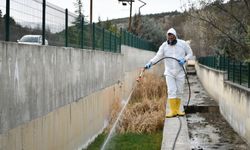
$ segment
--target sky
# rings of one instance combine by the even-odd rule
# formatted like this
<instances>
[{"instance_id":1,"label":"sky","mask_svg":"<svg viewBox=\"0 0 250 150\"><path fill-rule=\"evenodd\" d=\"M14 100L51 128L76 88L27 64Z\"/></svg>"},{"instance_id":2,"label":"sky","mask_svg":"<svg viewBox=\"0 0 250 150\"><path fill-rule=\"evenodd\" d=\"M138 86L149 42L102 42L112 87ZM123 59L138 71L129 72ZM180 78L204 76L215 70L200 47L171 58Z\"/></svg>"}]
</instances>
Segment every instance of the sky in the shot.
<instances>
[{"instance_id":1,"label":"sky","mask_svg":"<svg viewBox=\"0 0 250 150\"><path fill-rule=\"evenodd\" d=\"M93 21L96 22L98 21L98 17L100 17L102 21L118 18L129 17L129 5L125 6L123 6L121 2L119 4L118 0L93 0ZM145 6L141 8L141 14L152 14L165 12L176 11L174 10L182 11L181 6L183 6L183 4L187 3L188 0L141 0L147 3L146 4ZM67 7L70 12L74 12L76 10L74 4L75 1L76 3L76 0L47 0L47 2L49 2L62 8L66 9ZM89 20L90 0L82 0L83 6L83 11L84 15L88 18L86 19ZM132 7L133 8L132 15L139 12L139 8L143 3L137 0L134 1Z\"/></svg>"}]
</instances>

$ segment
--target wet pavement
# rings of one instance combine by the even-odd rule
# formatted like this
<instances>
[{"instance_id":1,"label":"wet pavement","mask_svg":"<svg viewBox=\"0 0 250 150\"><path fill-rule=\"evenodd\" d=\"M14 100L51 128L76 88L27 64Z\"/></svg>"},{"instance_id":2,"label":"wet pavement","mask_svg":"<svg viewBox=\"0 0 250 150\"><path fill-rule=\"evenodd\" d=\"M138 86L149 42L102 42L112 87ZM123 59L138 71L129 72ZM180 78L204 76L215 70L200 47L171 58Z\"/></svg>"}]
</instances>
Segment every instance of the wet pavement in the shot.
<instances>
[{"instance_id":1,"label":"wet pavement","mask_svg":"<svg viewBox=\"0 0 250 150\"><path fill-rule=\"evenodd\" d=\"M218 105L216 101L209 97L207 93L203 88L201 84L196 75L189 75L189 79L191 87L192 93L191 99L189 103L189 107L188 107L186 116L187 120L188 131L190 142L190 146L192 150L250 150L250 148L232 128L223 117L220 113ZM188 89L186 85L185 90L185 97L188 97ZM187 100L184 103L185 106L187 104Z\"/></svg>"},{"instance_id":2,"label":"wet pavement","mask_svg":"<svg viewBox=\"0 0 250 150\"><path fill-rule=\"evenodd\" d=\"M175 148L173 148L174 142L180 123L177 118L178 117L165 119L164 128L163 133L162 150L168 150L172 149L179 150L238 150L250 150L250 148L242 139L232 128L223 117L220 113L218 103L210 97L204 89L194 71L192 71L192 75L188 75L191 89L191 100L188 102L189 92L187 82L185 86L183 98L182 98L185 110L187 116L180 117L182 125L181 131L179 136L176 142ZM187 104L187 102L189 107L185 107ZM166 111L168 112L169 107Z\"/></svg>"},{"instance_id":3,"label":"wet pavement","mask_svg":"<svg viewBox=\"0 0 250 150\"><path fill-rule=\"evenodd\" d=\"M187 115L188 130L190 139L191 147L192 150L248 150L249 148L245 142L238 136L223 118L219 113L198 113L196 114L191 114Z\"/></svg>"}]
</instances>

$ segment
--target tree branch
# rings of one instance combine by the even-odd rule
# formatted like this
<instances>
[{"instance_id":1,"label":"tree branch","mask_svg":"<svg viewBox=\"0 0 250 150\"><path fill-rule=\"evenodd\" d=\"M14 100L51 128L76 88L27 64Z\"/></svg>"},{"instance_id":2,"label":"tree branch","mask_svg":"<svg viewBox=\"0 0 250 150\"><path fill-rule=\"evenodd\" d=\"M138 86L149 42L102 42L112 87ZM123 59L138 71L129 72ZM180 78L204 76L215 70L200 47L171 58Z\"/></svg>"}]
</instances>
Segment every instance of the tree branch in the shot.
<instances>
[{"instance_id":1,"label":"tree branch","mask_svg":"<svg viewBox=\"0 0 250 150\"><path fill-rule=\"evenodd\" d=\"M246 45L243 44L239 41L235 40L235 38L234 38L227 33L221 29L214 23L211 21L201 17L197 17L192 15L188 13L188 15L196 19L198 19L207 23L216 29L224 35L233 42L235 43L244 49L250 50L249 49ZM198 16L200 16L199 14Z\"/></svg>"},{"instance_id":2,"label":"tree branch","mask_svg":"<svg viewBox=\"0 0 250 150\"><path fill-rule=\"evenodd\" d=\"M221 6L222 5L216 5L215 3L215 6L221 10L226 13L235 20L237 21L235 22L238 22L244 31L245 33L249 33L248 32L245 26L236 16L231 13L226 9Z\"/></svg>"},{"instance_id":3,"label":"tree branch","mask_svg":"<svg viewBox=\"0 0 250 150\"><path fill-rule=\"evenodd\" d=\"M249 7L248 0L244 0L244 1L246 5L247 9L249 12L250 14L250 8Z\"/></svg>"}]
</instances>

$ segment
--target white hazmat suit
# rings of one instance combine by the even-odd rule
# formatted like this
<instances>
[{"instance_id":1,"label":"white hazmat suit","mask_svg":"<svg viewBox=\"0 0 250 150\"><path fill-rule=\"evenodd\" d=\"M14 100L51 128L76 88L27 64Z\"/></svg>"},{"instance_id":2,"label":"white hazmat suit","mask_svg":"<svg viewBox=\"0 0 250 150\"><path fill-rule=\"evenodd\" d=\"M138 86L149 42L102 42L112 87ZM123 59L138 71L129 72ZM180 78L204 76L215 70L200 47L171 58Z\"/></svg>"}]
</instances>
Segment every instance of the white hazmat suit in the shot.
<instances>
[{"instance_id":1,"label":"white hazmat suit","mask_svg":"<svg viewBox=\"0 0 250 150\"><path fill-rule=\"evenodd\" d=\"M184 72L182 67L179 63L179 62L173 59L165 58L167 59L164 59L165 70L164 75L165 75L168 89L168 98L170 101L170 110L171 108L171 100L172 102L174 107L170 115L170 117L183 114L179 111L179 107L174 104L180 105L180 98L182 97L185 80L185 72ZM183 40L177 38L176 30L172 28L167 31L167 35L170 33L174 35L176 37L177 43L173 45L169 44L168 41L164 42L160 47L157 53L150 61L153 65L154 64L160 59L164 57L173 57L179 60L184 59L186 61L191 58L193 54L191 49L189 45Z\"/></svg>"}]
</instances>

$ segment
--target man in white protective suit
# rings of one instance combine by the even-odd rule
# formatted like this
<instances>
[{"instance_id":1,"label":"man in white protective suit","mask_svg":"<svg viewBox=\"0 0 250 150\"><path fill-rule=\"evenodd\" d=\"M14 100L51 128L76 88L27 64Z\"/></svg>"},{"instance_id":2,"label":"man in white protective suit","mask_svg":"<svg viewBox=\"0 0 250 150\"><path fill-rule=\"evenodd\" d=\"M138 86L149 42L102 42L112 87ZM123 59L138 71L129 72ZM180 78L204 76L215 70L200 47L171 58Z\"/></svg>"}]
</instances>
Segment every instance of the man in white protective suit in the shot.
<instances>
[{"instance_id":1,"label":"man in white protective suit","mask_svg":"<svg viewBox=\"0 0 250 150\"><path fill-rule=\"evenodd\" d=\"M169 58L164 59L165 70L164 74L166 78L167 87L168 91L168 103L170 107L170 111L166 116L167 118L174 117L178 115L181 116L186 114L180 110L181 99L183 92L185 80L185 73L182 67L187 61L189 59L192 57L193 53L189 45L183 40L177 38L177 36L176 32L174 28L170 28L167 32L167 41L162 44L159 49L157 53L145 66L146 69L148 69L159 60L164 57L172 57L177 59L179 61L177 61L173 59L167 59Z\"/></svg>"}]
</instances>

